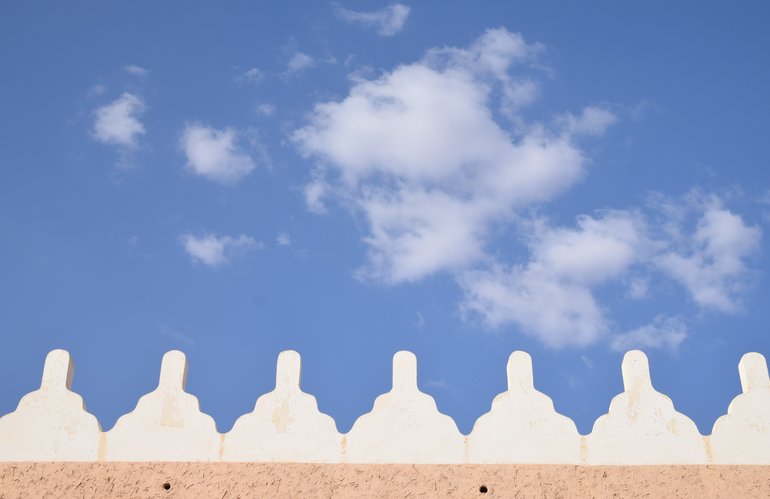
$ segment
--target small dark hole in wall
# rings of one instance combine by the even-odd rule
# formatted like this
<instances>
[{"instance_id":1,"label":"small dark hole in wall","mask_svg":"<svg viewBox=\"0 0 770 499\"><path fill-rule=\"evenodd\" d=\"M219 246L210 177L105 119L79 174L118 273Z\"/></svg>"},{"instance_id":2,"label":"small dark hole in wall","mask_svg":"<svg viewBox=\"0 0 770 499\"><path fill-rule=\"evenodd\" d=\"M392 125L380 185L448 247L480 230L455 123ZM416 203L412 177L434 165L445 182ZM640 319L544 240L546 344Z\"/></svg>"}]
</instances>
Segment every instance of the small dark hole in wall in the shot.
<instances>
[{"instance_id":1,"label":"small dark hole in wall","mask_svg":"<svg viewBox=\"0 0 770 499\"><path fill-rule=\"evenodd\" d=\"M171 487L170 483L163 483L162 487L166 490L170 490L171 488Z\"/></svg>"},{"instance_id":2,"label":"small dark hole in wall","mask_svg":"<svg viewBox=\"0 0 770 499\"><path fill-rule=\"evenodd\" d=\"M479 492L482 494L484 494L488 492L488 488L484 485L481 485L479 488Z\"/></svg>"}]
</instances>

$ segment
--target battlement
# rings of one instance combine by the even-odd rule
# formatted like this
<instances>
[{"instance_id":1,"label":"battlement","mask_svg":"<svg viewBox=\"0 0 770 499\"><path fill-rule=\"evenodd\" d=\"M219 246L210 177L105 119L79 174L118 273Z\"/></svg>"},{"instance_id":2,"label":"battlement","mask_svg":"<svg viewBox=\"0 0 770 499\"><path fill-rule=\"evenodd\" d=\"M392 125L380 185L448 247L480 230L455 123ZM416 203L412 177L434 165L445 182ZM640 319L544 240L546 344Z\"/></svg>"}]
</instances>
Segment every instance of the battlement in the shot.
<instances>
[{"instance_id":1,"label":"battlement","mask_svg":"<svg viewBox=\"0 0 770 499\"><path fill-rule=\"evenodd\" d=\"M730 404L725 415L717 420L710 435L702 436L691 419L676 411L671 400L652 386L647 358L641 351L626 352L622 365L624 391L612 399L608 413L597 418L589 435L580 435L572 419L557 413L550 398L534 388L531 358L526 352L512 352L507 365L508 389L494 398L490 411L479 418L468 436L461 434L452 418L439 412L433 398L417 389L417 357L406 350L393 355L393 389L375 399L372 411L359 417L347 434L340 434L332 417L319 412L315 398L300 389L301 362L298 352L284 351L278 356L275 389L259 397L253 411L240 417L230 431L220 435L212 418L200 411L197 398L185 391L187 364L184 353L170 350L162 359L158 388L140 398L134 411L120 417L112 429L104 433L96 417L88 413L81 397L70 390L74 368L68 352L56 349L46 356L40 389L23 396L15 411L0 418L0 462L51 461L111 462L128 461L335 463L372 464L574 464L599 465L706 464L770 464L770 379L765 358L756 352L744 355L738 366L743 391Z\"/></svg>"}]
</instances>

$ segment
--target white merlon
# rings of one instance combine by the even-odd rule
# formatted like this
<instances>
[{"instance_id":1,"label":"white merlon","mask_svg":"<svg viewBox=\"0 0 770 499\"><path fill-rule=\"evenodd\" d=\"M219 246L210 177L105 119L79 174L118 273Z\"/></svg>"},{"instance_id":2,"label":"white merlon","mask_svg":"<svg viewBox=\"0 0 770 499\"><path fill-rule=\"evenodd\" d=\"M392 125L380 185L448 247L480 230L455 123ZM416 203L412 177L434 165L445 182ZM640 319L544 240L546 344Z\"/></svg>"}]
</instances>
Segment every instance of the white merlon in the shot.
<instances>
[{"instance_id":1,"label":"white merlon","mask_svg":"<svg viewBox=\"0 0 770 499\"><path fill-rule=\"evenodd\" d=\"M710 439L713 456L713 462L723 464L770 464L769 454L770 450L770 379L765 357L757 353L746 353L739 362L739 373L743 393L734 398L728 408L727 414L721 417L715 422Z\"/></svg>"},{"instance_id":2,"label":"white merlon","mask_svg":"<svg viewBox=\"0 0 770 499\"><path fill-rule=\"evenodd\" d=\"M225 435L223 455L223 461L263 461L340 463L342 437L337 430L334 420L329 416L318 411L316 398L300 390L301 368L300 355L294 351L284 351L278 356L275 390L258 398L254 411L239 418L230 432Z\"/></svg>"},{"instance_id":3,"label":"white merlon","mask_svg":"<svg viewBox=\"0 0 770 499\"><path fill-rule=\"evenodd\" d=\"M40 389L23 396L16 411L0 418L0 461L206 461L439 464L444 463L499 464L503 463L609 465L678 464L733 464L770 465L770 379L765 358L756 352L744 355L738 366L743 393L734 398L725 415L716 420L711 436L701 436L692 420L675 411L672 401L652 387L647 357L640 351L627 352L622 362L623 392L612 399L608 413L598 418L590 435L580 436L572 419L557 413L550 398L534 388L531 357L525 352L513 352L507 364L508 390L494 398L490 411L479 418L469 436L462 436L452 418L439 412L433 398L417 389L417 360L411 352L398 352L393 359L393 383L391 391L376 398L372 411L358 418L349 433L340 435L332 418L319 412L315 397L300 390L301 366L298 352L284 351L278 357L275 389L257 398L254 411L240 417L227 435L218 434L213 418L200 412L197 398L185 391L187 364L184 354L175 350L164 354L158 388L140 399L134 411L121 417L110 431L103 433L96 418L85 410L82 398L70 390L74 368L67 351L54 350L46 357Z\"/></svg>"},{"instance_id":4,"label":"white merlon","mask_svg":"<svg viewBox=\"0 0 770 499\"><path fill-rule=\"evenodd\" d=\"M112 461L213 461L220 459L221 436L216 429L215 421L209 416L200 412L197 397L184 392L187 370L187 363L184 354L178 351L170 351L163 356L158 386L156 390L141 397L134 411L119 418L114 427L106 433L106 445L105 460Z\"/></svg>"},{"instance_id":5,"label":"white merlon","mask_svg":"<svg viewBox=\"0 0 770 499\"><path fill-rule=\"evenodd\" d=\"M95 416L87 412L81 396L70 390L75 367L71 361L69 353L63 350L53 350L46 356L40 389L25 395L21 400L16 410L0 419L0 461L97 461L101 435L101 429Z\"/></svg>"},{"instance_id":6,"label":"white merlon","mask_svg":"<svg viewBox=\"0 0 770 499\"><path fill-rule=\"evenodd\" d=\"M580 463L581 438L573 421L567 417L557 413L550 398L534 388L532 362L528 353L517 351L510 355L507 367L508 390L493 399L491 410L477 420L468 439L468 462L477 463L551 463L576 464Z\"/></svg>"},{"instance_id":7,"label":"white merlon","mask_svg":"<svg viewBox=\"0 0 770 499\"><path fill-rule=\"evenodd\" d=\"M460 463L464 461L465 440L452 419L438 411L434 399L418 390L416 372L416 357L410 352L402 351L395 354L393 360L393 382L391 391L376 398L372 411L358 418L345 438L346 443L343 447L343 461L351 463Z\"/></svg>"},{"instance_id":8,"label":"white merlon","mask_svg":"<svg viewBox=\"0 0 770 499\"><path fill-rule=\"evenodd\" d=\"M636 350L625 353L622 365L624 392L614 397L611 402L608 414L600 416L594 424L592 432L587 438L587 462L593 464L698 464L707 462L706 442L693 421L675 410L671 399L655 390L651 382L648 360L643 352Z\"/></svg>"}]
</instances>

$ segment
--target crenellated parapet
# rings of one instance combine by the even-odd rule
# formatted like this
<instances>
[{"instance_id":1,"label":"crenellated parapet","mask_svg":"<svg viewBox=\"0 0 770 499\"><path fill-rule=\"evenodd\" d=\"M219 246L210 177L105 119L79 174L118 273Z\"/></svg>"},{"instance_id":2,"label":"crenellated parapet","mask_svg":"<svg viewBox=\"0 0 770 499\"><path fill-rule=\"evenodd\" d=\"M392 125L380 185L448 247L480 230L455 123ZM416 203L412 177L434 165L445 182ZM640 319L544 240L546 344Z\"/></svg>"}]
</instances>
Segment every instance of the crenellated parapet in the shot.
<instances>
[{"instance_id":1,"label":"crenellated parapet","mask_svg":"<svg viewBox=\"0 0 770 499\"><path fill-rule=\"evenodd\" d=\"M164 355L157 389L141 397L133 411L119 418L113 429L103 433L97 419L86 410L81 397L70 390L74 367L67 351L54 350L46 357L40 389L22 397L17 410L0 418L0 461L70 461L103 462L132 461L342 463L371 464L553 464L618 465L681 464L770 464L770 379L765 358L757 353L746 353L738 365L743 393L734 399L709 436L701 435L692 420L675 410L673 401L653 387L646 355L638 350L626 353L621 367L624 391L612 399L608 413L596 419L591 433L582 437L571 419L556 412L550 398L534 388L532 361L527 352L512 352L507 365L508 390L494 398L490 411L479 418L468 436L461 434L452 418L439 412L432 397L420 391L417 384L417 358L410 352L399 352L394 355L392 390L377 397L371 412L360 416L346 435L338 432L333 418L319 411L315 397L300 390L301 364L298 352L284 351L278 357L275 390L258 397L253 411L240 417L229 433L219 434L213 419L200 411L197 398L185 391L187 364L184 354L174 350Z\"/></svg>"}]
</instances>

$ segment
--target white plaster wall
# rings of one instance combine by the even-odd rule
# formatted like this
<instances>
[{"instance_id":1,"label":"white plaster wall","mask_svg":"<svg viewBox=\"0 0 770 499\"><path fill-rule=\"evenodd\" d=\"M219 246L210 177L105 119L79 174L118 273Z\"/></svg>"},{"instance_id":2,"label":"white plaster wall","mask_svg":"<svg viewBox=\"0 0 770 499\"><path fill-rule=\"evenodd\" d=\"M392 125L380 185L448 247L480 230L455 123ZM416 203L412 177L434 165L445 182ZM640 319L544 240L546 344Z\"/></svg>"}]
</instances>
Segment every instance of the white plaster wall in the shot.
<instances>
[{"instance_id":1,"label":"white plaster wall","mask_svg":"<svg viewBox=\"0 0 770 499\"><path fill-rule=\"evenodd\" d=\"M671 399L653 389L646 356L637 350L626 353L622 365L624 392L613 398L608 413L598 418L590 435L580 437L572 420L555 412L551 399L534 388L531 359L525 352L513 352L507 366L508 390L494 398L490 411L478 419L471 434L464 438L451 418L439 412L432 397L418 390L416 357L410 352L398 352L393 359L393 385L391 391L376 398L372 412L359 417L348 434L340 436L332 418L319 412L315 398L300 389L301 369L299 353L289 351L279 354L275 389L257 399L254 411L241 417L226 436L218 434L213 418L200 412L197 398L184 391L187 367L185 355L174 350L163 357L158 388L140 399L134 411L121 417L112 430L103 434L95 417L86 411L81 397L70 390L74 368L67 351L53 350L46 358L40 389L23 396L16 411L0 418L0 461L255 461L437 464L442 463L498 463L630 465L645 464L747 464L770 465L770 379L765 358L757 353L746 354L738 364L743 393L734 398L725 415L718 419L710 437L701 436L693 422L675 410Z\"/></svg>"},{"instance_id":2,"label":"white plaster wall","mask_svg":"<svg viewBox=\"0 0 770 499\"><path fill-rule=\"evenodd\" d=\"M666 396L656 391L651 382L647 356L636 349L625 354L622 365L624 392L612 399L608 414L600 416L594 424L592 433L586 437L587 463L594 464L699 464L708 462L705 438L699 433L694 422L684 415L675 411L672 401Z\"/></svg>"},{"instance_id":3,"label":"white plaster wall","mask_svg":"<svg viewBox=\"0 0 770 499\"><path fill-rule=\"evenodd\" d=\"M262 461L338 463L341 458L341 438L331 417L318 411L316 398L300 390L301 370L300 355L294 351L284 351L278 357L275 390L258 398L254 411L239 418L230 432L225 435L223 457L224 461Z\"/></svg>"},{"instance_id":4,"label":"white plaster wall","mask_svg":"<svg viewBox=\"0 0 770 499\"><path fill-rule=\"evenodd\" d=\"M737 396L729 405L727 414L721 417L715 422L710 439L714 462L722 464L770 464L770 379L765 357L757 353L748 353L743 356L739 364L739 373L743 393Z\"/></svg>"},{"instance_id":5,"label":"white plaster wall","mask_svg":"<svg viewBox=\"0 0 770 499\"><path fill-rule=\"evenodd\" d=\"M527 353L518 351L511 354L507 366L508 390L494 398L490 411L477 420L468 438L467 461L471 463L580 463L581 438L573 421L555 411L551 399L534 388L531 358Z\"/></svg>"},{"instance_id":6,"label":"white plaster wall","mask_svg":"<svg viewBox=\"0 0 770 499\"><path fill-rule=\"evenodd\" d=\"M220 459L221 435L217 432L214 420L209 416L200 412L197 398L184 391L187 369L186 359L183 353L178 351L170 351L163 356L158 389L140 398L134 411L119 418L114 427L106 433L105 461L214 461Z\"/></svg>"},{"instance_id":7,"label":"white plaster wall","mask_svg":"<svg viewBox=\"0 0 770 499\"><path fill-rule=\"evenodd\" d=\"M393 383L391 391L378 397L371 412L358 418L343 441L343 461L353 463L461 463L464 459L464 438L451 418L439 412L433 398L419 391L417 384L417 372L416 357L410 352L402 351L395 354L393 361Z\"/></svg>"},{"instance_id":8,"label":"white plaster wall","mask_svg":"<svg viewBox=\"0 0 770 499\"><path fill-rule=\"evenodd\" d=\"M97 419L86 411L82 398L77 394L70 391L74 368L69 353L63 350L53 350L46 357L40 389L25 395L21 400L16 411L0 418L0 461L96 461L102 432Z\"/></svg>"}]
</instances>

